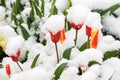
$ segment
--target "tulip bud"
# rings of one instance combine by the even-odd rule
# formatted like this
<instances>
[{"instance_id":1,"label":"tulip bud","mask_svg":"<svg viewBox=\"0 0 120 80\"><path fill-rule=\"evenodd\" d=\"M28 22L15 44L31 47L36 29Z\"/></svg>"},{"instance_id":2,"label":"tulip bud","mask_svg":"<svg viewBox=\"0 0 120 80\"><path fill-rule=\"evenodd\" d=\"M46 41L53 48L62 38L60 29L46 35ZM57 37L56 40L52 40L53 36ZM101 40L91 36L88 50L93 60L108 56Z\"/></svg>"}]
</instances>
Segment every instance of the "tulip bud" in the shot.
<instances>
[{"instance_id":1,"label":"tulip bud","mask_svg":"<svg viewBox=\"0 0 120 80\"><path fill-rule=\"evenodd\" d=\"M6 74L10 76L11 73L11 69L9 64L6 64Z\"/></svg>"}]
</instances>

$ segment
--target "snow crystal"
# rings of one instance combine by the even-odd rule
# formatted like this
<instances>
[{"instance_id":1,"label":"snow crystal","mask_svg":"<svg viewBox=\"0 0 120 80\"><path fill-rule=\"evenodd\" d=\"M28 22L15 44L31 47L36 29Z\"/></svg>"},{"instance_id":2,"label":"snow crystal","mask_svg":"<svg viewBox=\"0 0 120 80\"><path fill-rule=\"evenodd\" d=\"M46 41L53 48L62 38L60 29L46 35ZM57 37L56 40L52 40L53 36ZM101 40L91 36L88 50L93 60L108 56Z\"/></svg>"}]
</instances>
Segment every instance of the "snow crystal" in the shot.
<instances>
[{"instance_id":1,"label":"snow crystal","mask_svg":"<svg viewBox=\"0 0 120 80\"><path fill-rule=\"evenodd\" d=\"M45 29L45 33L46 31L47 30L53 33L54 34L55 34L64 28L64 21L65 17L62 15L52 15L52 17L51 15L49 19L48 17L48 19L44 25L42 26L43 28L43 33Z\"/></svg>"},{"instance_id":2,"label":"snow crystal","mask_svg":"<svg viewBox=\"0 0 120 80\"><path fill-rule=\"evenodd\" d=\"M15 36L11 38L7 44L6 49L5 53L6 51L6 55L7 53L10 57L12 55L16 55L16 51L17 53L18 49L21 49L24 43L24 41L23 37L19 36Z\"/></svg>"},{"instance_id":3,"label":"snow crystal","mask_svg":"<svg viewBox=\"0 0 120 80\"><path fill-rule=\"evenodd\" d=\"M89 8L88 8L85 6L80 5L76 5L71 7L68 9L67 21L68 20L70 22L72 22L76 24L76 25L81 24L83 24L85 21L89 12L90 12Z\"/></svg>"}]
</instances>

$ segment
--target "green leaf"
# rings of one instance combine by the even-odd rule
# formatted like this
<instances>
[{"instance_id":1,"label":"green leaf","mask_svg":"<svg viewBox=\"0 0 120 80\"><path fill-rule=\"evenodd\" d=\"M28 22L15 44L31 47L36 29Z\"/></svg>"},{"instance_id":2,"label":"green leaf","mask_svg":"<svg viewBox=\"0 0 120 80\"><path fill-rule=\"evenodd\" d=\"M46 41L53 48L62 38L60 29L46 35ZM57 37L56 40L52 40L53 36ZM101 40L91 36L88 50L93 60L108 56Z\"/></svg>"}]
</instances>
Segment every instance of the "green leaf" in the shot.
<instances>
[{"instance_id":1,"label":"green leaf","mask_svg":"<svg viewBox=\"0 0 120 80\"><path fill-rule=\"evenodd\" d=\"M6 7L6 5L5 0L0 0L0 4L1 6Z\"/></svg>"},{"instance_id":2,"label":"green leaf","mask_svg":"<svg viewBox=\"0 0 120 80\"><path fill-rule=\"evenodd\" d=\"M30 36L26 29L21 25L20 24L20 28L23 36L26 41L29 37Z\"/></svg>"},{"instance_id":3,"label":"green leaf","mask_svg":"<svg viewBox=\"0 0 120 80\"><path fill-rule=\"evenodd\" d=\"M44 0L41 0L42 4L41 7L41 11L44 17L44 7L45 5Z\"/></svg>"},{"instance_id":4,"label":"green leaf","mask_svg":"<svg viewBox=\"0 0 120 80\"><path fill-rule=\"evenodd\" d=\"M34 0L35 4L37 4L39 7L39 0Z\"/></svg>"},{"instance_id":5,"label":"green leaf","mask_svg":"<svg viewBox=\"0 0 120 80\"><path fill-rule=\"evenodd\" d=\"M50 15L49 16L53 15L58 14L58 11L56 6L53 6L50 11Z\"/></svg>"},{"instance_id":6,"label":"green leaf","mask_svg":"<svg viewBox=\"0 0 120 80\"><path fill-rule=\"evenodd\" d=\"M79 49L81 51L85 51L83 50L87 49L87 45L88 41L86 41Z\"/></svg>"},{"instance_id":7,"label":"green leaf","mask_svg":"<svg viewBox=\"0 0 120 80\"><path fill-rule=\"evenodd\" d=\"M68 59L70 59L71 51L73 47L71 47L67 49L63 52L63 58L70 60Z\"/></svg>"},{"instance_id":8,"label":"green leaf","mask_svg":"<svg viewBox=\"0 0 120 80\"><path fill-rule=\"evenodd\" d=\"M36 13L39 17L40 18L42 18L42 13L39 8L35 3L35 2L32 1L32 3L34 6Z\"/></svg>"},{"instance_id":9,"label":"green leaf","mask_svg":"<svg viewBox=\"0 0 120 80\"><path fill-rule=\"evenodd\" d=\"M29 51L26 51L24 59L21 61L19 62L23 63L27 61L28 57Z\"/></svg>"},{"instance_id":10,"label":"green leaf","mask_svg":"<svg viewBox=\"0 0 120 80\"><path fill-rule=\"evenodd\" d=\"M0 63L0 68L3 68L2 63Z\"/></svg>"},{"instance_id":11,"label":"green leaf","mask_svg":"<svg viewBox=\"0 0 120 80\"><path fill-rule=\"evenodd\" d=\"M95 64L101 64L96 61L90 61L88 65L89 67Z\"/></svg>"},{"instance_id":12,"label":"green leaf","mask_svg":"<svg viewBox=\"0 0 120 80\"><path fill-rule=\"evenodd\" d=\"M55 77L52 79L57 80L58 80L61 74L67 65L67 63L62 63L55 71L54 73Z\"/></svg>"},{"instance_id":13,"label":"green leaf","mask_svg":"<svg viewBox=\"0 0 120 80\"><path fill-rule=\"evenodd\" d=\"M104 58L103 59L104 61L112 57L114 57L118 55L119 53L120 55L120 49L116 50L110 51L108 51L104 53Z\"/></svg>"},{"instance_id":14,"label":"green leaf","mask_svg":"<svg viewBox=\"0 0 120 80\"><path fill-rule=\"evenodd\" d=\"M116 3L118 4L115 4L108 8L100 12L101 16L102 16L107 13L110 12L110 14L111 14L120 7L120 3Z\"/></svg>"},{"instance_id":15,"label":"green leaf","mask_svg":"<svg viewBox=\"0 0 120 80\"><path fill-rule=\"evenodd\" d=\"M33 61L31 65L31 68L34 68L35 67L40 54L37 54Z\"/></svg>"},{"instance_id":16,"label":"green leaf","mask_svg":"<svg viewBox=\"0 0 120 80\"><path fill-rule=\"evenodd\" d=\"M71 25L67 20L68 30L69 30L73 27Z\"/></svg>"}]
</instances>

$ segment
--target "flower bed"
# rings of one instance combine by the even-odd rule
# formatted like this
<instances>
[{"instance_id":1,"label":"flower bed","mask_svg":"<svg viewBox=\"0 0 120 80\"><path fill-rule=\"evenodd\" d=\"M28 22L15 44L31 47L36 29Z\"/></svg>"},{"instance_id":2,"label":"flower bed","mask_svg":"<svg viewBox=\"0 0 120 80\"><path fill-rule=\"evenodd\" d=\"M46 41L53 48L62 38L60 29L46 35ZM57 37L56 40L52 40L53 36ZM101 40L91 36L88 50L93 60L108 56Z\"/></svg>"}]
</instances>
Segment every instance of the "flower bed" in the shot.
<instances>
[{"instance_id":1,"label":"flower bed","mask_svg":"<svg viewBox=\"0 0 120 80\"><path fill-rule=\"evenodd\" d=\"M119 26L120 18L119 20L120 12L120 4L119 0L108 0L104 1L100 0L96 1L96 0L42 0L0 0L0 58L0 80L120 80L120 75L119 77L120 71L119 69L120 65L120 30Z\"/></svg>"}]
</instances>

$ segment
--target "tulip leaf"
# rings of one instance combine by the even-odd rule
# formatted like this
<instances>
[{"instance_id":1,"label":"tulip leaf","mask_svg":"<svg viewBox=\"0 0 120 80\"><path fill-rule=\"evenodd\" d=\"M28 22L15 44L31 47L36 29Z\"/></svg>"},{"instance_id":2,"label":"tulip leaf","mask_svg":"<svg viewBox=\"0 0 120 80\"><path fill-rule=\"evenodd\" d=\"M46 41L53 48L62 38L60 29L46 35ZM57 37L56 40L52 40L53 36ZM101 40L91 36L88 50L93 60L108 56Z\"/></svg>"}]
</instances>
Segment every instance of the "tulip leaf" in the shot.
<instances>
[{"instance_id":1,"label":"tulip leaf","mask_svg":"<svg viewBox=\"0 0 120 80\"><path fill-rule=\"evenodd\" d=\"M73 47L71 47L67 49L63 52L63 58L68 59L69 61L71 53Z\"/></svg>"},{"instance_id":2,"label":"tulip leaf","mask_svg":"<svg viewBox=\"0 0 120 80\"><path fill-rule=\"evenodd\" d=\"M37 54L33 61L31 65L31 68L34 68L36 65L38 59L40 55L41 54Z\"/></svg>"},{"instance_id":3,"label":"tulip leaf","mask_svg":"<svg viewBox=\"0 0 120 80\"><path fill-rule=\"evenodd\" d=\"M110 51L108 51L104 53L104 58L103 59L104 61L112 57L114 57L120 54L120 49L116 50Z\"/></svg>"},{"instance_id":4,"label":"tulip leaf","mask_svg":"<svg viewBox=\"0 0 120 80\"><path fill-rule=\"evenodd\" d=\"M111 15L115 10L118 10L116 9L120 8L120 3L116 3L118 4L115 4L108 8L104 10L100 11L100 15L102 16L107 13L110 12Z\"/></svg>"},{"instance_id":5,"label":"tulip leaf","mask_svg":"<svg viewBox=\"0 0 120 80\"><path fill-rule=\"evenodd\" d=\"M89 67L95 64L101 64L96 61L90 61L88 65Z\"/></svg>"},{"instance_id":6,"label":"tulip leaf","mask_svg":"<svg viewBox=\"0 0 120 80\"><path fill-rule=\"evenodd\" d=\"M87 41L78 49L81 51L85 51L83 50L87 49L88 41Z\"/></svg>"},{"instance_id":7,"label":"tulip leaf","mask_svg":"<svg viewBox=\"0 0 120 80\"><path fill-rule=\"evenodd\" d=\"M5 0L1 0L0 2L0 6L1 4L3 7L7 7L6 6Z\"/></svg>"},{"instance_id":8,"label":"tulip leaf","mask_svg":"<svg viewBox=\"0 0 120 80\"><path fill-rule=\"evenodd\" d=\"M54 80L58 80L61 74L67 65L67 63L63 63L55 70L54 75L56 76L52 79Z\"/></svg>"},{"instance_id":9,"label":"tulip leaf","mask_svg":"<svg viewBox=\"0 0 120 80\"><path fill-rule=\"evenodd\" d=\"M0 68L3 68L3 66L1 62L0 64Z\"/></svg>"},{"instance_id":10,"label":"tulip leaf","mask_svg":"<svg viewBox=\"0 0 120 80\"><path fill-rule=\"evenodd\" d=\"M41 7L41 11L44 17L44 10L45 4L44 0L41 0L42 4Z\"/></svg>"},{"instance_id":11,"label":"tulip leaf","mask_svg":"<svg viewBox=\"0 0 120 80\"><path fill-rule=\"evenodd\" d=\"M42 18L42 13L39 8L35 3L35 2L32 1L32 3L36 12L36 14L40 17L38 18Z\"/></svg>"},{"instance_id":12,"label":"tulip leaf","mask_svg":"<svg viewBox=\"0 0 120 80\"><path fill-rule=\"evenodd\" d=\"M20 28L23 36L26 41L29 37L30 36L26 29L21 25L20 24Z\"/></svg>"}]
</instances>

